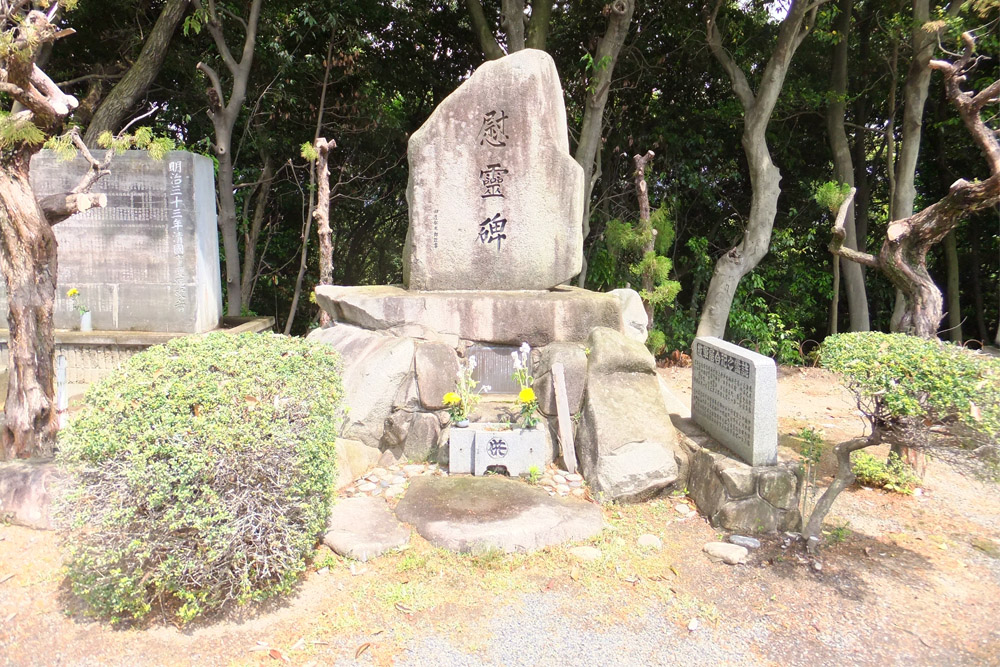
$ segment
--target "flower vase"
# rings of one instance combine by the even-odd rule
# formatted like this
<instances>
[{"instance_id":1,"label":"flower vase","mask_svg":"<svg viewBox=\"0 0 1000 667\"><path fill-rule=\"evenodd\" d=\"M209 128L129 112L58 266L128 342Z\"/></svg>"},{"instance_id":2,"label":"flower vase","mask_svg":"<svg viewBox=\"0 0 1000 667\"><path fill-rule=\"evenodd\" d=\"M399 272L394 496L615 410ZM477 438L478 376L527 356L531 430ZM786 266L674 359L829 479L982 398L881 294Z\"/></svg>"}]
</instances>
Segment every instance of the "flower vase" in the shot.
<instances>
[{"instance_id":1,"label":"flower vase","mask_svg":"<svg viewBox=\"0 0 1000 667\"><path fill-rule=\"evenodd\" d=\"M464 428L469 426L471 421L467 418L455 422L455 426L458 427Z\"/></svg>"},{"instance_id":2,"label":"flower vase","mask_svg":"<svg viewBox=\"0 0 1000 667\"><path fill-rule=\"evenodd\" d=\"M88 332L93 331L92 320L92 314L90 311L86 311L80 314L80 332Z\"/></svg>"}]
</instances>

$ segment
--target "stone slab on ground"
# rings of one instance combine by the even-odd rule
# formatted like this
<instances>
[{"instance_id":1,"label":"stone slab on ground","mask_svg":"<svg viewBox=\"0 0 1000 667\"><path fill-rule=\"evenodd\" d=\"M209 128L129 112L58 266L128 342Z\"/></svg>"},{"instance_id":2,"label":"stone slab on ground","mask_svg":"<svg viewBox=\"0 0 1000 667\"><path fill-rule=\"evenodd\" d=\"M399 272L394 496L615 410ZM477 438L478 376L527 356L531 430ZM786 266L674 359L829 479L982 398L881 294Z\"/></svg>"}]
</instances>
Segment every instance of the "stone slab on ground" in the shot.
<instances>
[{"instance_id":1,"label":"stone slab on ground","mask_svg":"<svg viewBox=\"0 0 1000 667\"><path fill-rule=\"evenodd\" d=\"M748 549L742 546L737 545L725 542L711 542L704 545L703 550L713 561L720 561L730 565L733 565L745 563L748 555Z\"/></svg>"},{"instance_id":2,"label":"stone slab on ground","mask_svg":"<svg viewBox=\"0 0 1000 667\"><path fill-rule=\"evenodd\" d=\"M413 525L422 536L433 544L461 553L494 549L510 552L531 552L543 547L568 541L586 539L600 532L603 525L602 513L596 505L586 502L551 497L541 489L501 477L423 477L412 480L406 494L395 510L399 519Z\"/></svg>"},{"instance_id":3,"label":"stone slab on ground","mask_svg":"<svg viewBox=\"0 0 1000 667\"><path fill-rule=\"evenodd\" d=\"M51 515L51 505L59 483L63 477L62 471L52 461L19 461L0 464L0 521L8 521L14 524L38 529L49 530L54 528Z\"/></svg>"},{"instance_id":4,"label":"stone slab on ground","mask_svg":"<svg viewBox=\"0 0 1000 667\"><path fill-rule=\"evenodd\" d=\"M621 303L614 295L565 286L543 291L408 291L398 286L330 286L316 287L317 304L336 321L374 331L426 340L453 340L456 346L459 339L515 346L527 341L534 348L556 341L585 342L592 327L601 326L623 331Z\"/></svg>"},{"instance_id":5,"label":"stone slab on ground","mask_svg":"<svg viewBox=\"0 0 1000 667\"><path fill-rule=\"evenodd\" d=\"M410 538L410 530L395 519L384 500L380 498L362 497L340 499L332 508L323 542L338 554L361 561L366 561L377 557L390 550L406 545Z\"/></svg>"},{"instance_id":6,"label":"stone slab on ground","mask_svg":"<svg viewBox=\"0 0 1000 667\"><path fill-rule=\"evenodd\" d=\"M418 290L477 289L545 289L564 283L581 271L583 242L581 229L584 195L583 171L570 154L563 93L553 59L542 50L525 49L500 59L488 61L441 103L408 141L409 180L406 194L410 219L403 255L403 278L409 288Z\"/></svg>"}]
</instances>

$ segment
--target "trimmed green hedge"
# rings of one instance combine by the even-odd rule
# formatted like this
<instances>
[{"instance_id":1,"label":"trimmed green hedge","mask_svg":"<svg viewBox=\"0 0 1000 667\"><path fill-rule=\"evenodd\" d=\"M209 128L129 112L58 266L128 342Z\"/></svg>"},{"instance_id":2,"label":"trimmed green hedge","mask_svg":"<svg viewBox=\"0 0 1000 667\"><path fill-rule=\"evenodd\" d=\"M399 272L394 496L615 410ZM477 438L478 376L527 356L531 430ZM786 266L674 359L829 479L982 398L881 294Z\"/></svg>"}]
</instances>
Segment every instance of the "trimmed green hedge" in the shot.
<instances>
[{"instance_id":1,"label":"trimmed green hedge","mask_svg":"<svg viewBox=\"0 0 1000 667\"><path fill-rule=\"evenodd\" d=\"M865 332L830 336L823 342L820 359L823 366L844 376L849 388L866 401L879 400L885 419L921 417L934 421L954 418L991 439L1000 437L1000 359L970 351L952 344L905 335Z\"/></svg>"},{"instance_id":2,"label":"trimmed green hedge","mask_svg":"<svg viewBox=\"0 0 1000 667\"><path fill-rule=\"evenodd\" d=\"M343 419L339 356L329 347L271 334L211 335L178 339L135 355L122 369L88 390L84 409L60 436L59 457L73 473L61 515L69 525L67 570L72 587L99 615L115 621L138 619L161 608L183 623L233 600L242 603L288 591L296 581L326 522L336 479L334 443Z\"/></svg>"}]
</instances>

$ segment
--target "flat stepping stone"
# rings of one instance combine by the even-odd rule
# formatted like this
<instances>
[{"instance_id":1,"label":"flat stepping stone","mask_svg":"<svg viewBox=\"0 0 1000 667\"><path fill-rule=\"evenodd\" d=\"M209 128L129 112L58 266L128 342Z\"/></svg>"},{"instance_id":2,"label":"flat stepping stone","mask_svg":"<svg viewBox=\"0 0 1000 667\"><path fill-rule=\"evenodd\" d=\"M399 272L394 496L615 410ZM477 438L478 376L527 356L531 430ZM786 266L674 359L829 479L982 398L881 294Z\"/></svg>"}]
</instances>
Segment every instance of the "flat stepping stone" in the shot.
<instances>
[{"instance_id":1,"label":"flat stepping stone","mask_svg":"<svg viewBox=\"0 0 1000 667\"><path fill-rule=\"evenodd\" d=\"M377 557L390 550L406 545L410 538L410 530L395 519L384 500L377 497L352 497L338 500L332 509L323 543L340 555L364 562Z\"/></svg>"},{"instance_id":2,"label":"flat stepping stone","mask_svg":"<svg viewBox=\"0 0 1000 667\"><path fill-rule=\"evenodd\" d=\"M502 477L452 477L421 477L412 480L406 494L396 507L396 514L399 519L413 525L421 536L437 546L461 553L498 549L507 552L531 552L546 546L588 538L599 533L603 526L603 517L599 507L591 503L551 497L544 490Z\"/></svg>"}]
</instances>

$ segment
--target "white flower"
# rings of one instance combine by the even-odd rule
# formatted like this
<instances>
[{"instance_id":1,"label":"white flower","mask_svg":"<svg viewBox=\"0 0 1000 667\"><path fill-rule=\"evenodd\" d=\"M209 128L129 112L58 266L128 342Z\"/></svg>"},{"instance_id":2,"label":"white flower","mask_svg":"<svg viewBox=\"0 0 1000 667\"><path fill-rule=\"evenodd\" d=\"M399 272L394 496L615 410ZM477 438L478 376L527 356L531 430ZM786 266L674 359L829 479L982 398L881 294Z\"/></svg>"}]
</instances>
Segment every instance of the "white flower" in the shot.
<instances>
[{"instance_id":1,"label":"white flower","mask_svg":"<svg viewBox=\"0 0 1000 667\"><path fill-rule=\"evenodd\" d=\"M487 392L487 393L491 391L491 386L489 385L483 385L482 387L482 391Z\"/></svg>"},{"instance_id":2,"label":"white flower","mask_svg":"<svg viewBox=\"0 0 1000 667\"><path fill-rule=\"evenodd\" d=\"M475 369L477 365L477 361L475 356L471 355L468 360L468 367L470 371Z\"/></svg>"},{"instance_id":3,"label":"white flower","mask_svg":"<svg viewBox=\"0 0 1000 667\"><path fill-rule=\"evenodd\" d=\"M513 360L514 368L519 370L524 367L521 361L517 351L511 352L511 356Z\"/></svg>"},{"instance_id":4,"label":"white flower","mask_svg":"<svg viewBox=\"0 0 1000 667\"><path fill-rule=\"evenodd\" d=\"M523 355L527 355L530 354L531 349L529 344L527 342L523 342L520 347L520 351Z\"/></svg>"}]
</instances>

